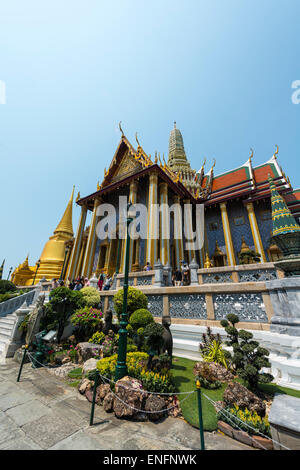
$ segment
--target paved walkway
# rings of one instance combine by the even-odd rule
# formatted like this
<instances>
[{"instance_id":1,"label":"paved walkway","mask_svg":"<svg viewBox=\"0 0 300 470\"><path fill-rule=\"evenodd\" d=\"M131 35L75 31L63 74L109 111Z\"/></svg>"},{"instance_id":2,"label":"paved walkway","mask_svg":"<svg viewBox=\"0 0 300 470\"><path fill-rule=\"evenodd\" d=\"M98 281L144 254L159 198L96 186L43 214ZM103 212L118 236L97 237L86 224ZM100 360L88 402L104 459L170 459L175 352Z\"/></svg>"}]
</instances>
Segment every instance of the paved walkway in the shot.
<instances>
[{"instance_id":1,"label":"paved walkway","mask_svg":"<svg viewBox=\"0 0 300 470\"><path fill-rule=\"evenodd\" d=\"M200 443L199 431L188 424L183 420L169 417L162 422L157 423L147 422L137 422L117 419L113 414L106 413L101 406L95 406L95 413L94 426L90 427L89 422L91 404L74 389L45 370L39 369L32 369L30 363L24 366L20 383L16 382L19 366L14 360L8 359L5 364L0 364L0 449L17 450L49 449L58 450L193 450L199 449ZM218 433L205 433L205 443L208 450L247 450L251 448Z\"/></svg>"}]
</instances>

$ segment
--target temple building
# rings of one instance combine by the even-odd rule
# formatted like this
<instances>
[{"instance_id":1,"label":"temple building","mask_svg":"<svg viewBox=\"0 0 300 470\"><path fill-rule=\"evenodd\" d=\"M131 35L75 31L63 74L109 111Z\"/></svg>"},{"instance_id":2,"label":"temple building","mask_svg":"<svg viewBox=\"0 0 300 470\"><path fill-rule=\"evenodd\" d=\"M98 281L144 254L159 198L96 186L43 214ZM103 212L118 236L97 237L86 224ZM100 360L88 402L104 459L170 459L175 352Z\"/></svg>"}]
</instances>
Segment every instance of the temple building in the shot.
<instances>
[{"instance_id":1,"label":"temple building","mask_svg":"<svg viewBox=\"0 0 300 470\"><path fill-rule=\"evenodd\" d=\"M41 279L89 277L94 273L98 276L101 272L111 275L124 272L126 239L121 236L121 220L119 206L119 196L125 196L133 203L144 204L147 208L147 237L130 240L129 268L131 272L142 271L147 262L153 267L158 260L174 269L180 266L183 260L190 264L194 259L201 268L228 266L275 261L283 256L280 250L271 240L272 221L270 178L298 224L300 216L300 189L294 190L277 160L278 148L269 160L258 166L253 166L253 150L247 161L238 168L215 176L215 161L209 170L205 171L205 161L199 171L192 169L185 152L182 135L175 122L169 140L169 152L167 161L157 153L152 157L145 152L136 136L137 148L133 147L122 131L121 139L108 169L104 171L104 179L92 193L83 197L78 193L76 201L81 210L78 226L73 239L72 210L73 193L61 221L45 246L40 259L35 282ZM102 239L97 236L97 225L99 221L97 210L100 204L112 204L117 210L114 237ZM196 209L199 204L204 205L204 245L202 249L190 249L184 236L177 238L178 229L183 235L186 224L193 231L197 230L195 222ZM162 210L157 218L154 208L155 203L170 207L175 203L179 214L171 213L170 232L166 227L166 215ZM11 278L16 284L21 283L24 267L19 266ZM191 211L185 217L183 208L184 204L190 204ZM34 278L27 273L26 284L30 284ZM86 226L89 211L91 215L90 225ZM154 235L157 231L160 235L157 240ZM28 268L35 272L37 268ZM180 220L180 225L174 222Z\"/></svg>"}]
</instances>

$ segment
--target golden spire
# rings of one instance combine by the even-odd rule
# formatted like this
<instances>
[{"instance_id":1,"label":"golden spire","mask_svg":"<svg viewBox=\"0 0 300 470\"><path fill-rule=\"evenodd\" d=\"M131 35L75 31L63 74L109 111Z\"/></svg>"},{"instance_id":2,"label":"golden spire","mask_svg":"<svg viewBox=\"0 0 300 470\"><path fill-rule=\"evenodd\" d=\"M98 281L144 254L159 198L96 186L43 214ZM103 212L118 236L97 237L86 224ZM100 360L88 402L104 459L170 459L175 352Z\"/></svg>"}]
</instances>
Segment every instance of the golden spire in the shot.
<instances>
[{"instance_id":1,"label":"golden spire","mask_svg":"<svg viewBox=\"0 0 300 470\"><path fill-rule=\"evenodd\" d=\"M54 234L58 233L59 232L64 232L68 234L69 234L71 238L73 236L72 215L72 208L73 202L74 190L75 186L73 186L73 188L71 196L66 209L57 227L54 232Z\"/></svg>"},{"instance_id":2,"label":"golden spire","mask_svg":"<svg viewBox=\"0 0 300 470\"><path fill-rule=\"evenodd\" d=\"M249 161L251 161L253 157L254 153L253 149L251 148L250 147L251 153L251 154L249 158Z\"/></svg>"},{"instance_id":3,"label":"golden spire","mask_svg":"<svg viewBox=\"0 0 300 470\"><path fill-rule=\"evenodd\" d=\"M277 144L276 146L276 150L273 156L276 158L278 158L275 156L277 156L279 149Z\"/></svg>"}]
</instances>

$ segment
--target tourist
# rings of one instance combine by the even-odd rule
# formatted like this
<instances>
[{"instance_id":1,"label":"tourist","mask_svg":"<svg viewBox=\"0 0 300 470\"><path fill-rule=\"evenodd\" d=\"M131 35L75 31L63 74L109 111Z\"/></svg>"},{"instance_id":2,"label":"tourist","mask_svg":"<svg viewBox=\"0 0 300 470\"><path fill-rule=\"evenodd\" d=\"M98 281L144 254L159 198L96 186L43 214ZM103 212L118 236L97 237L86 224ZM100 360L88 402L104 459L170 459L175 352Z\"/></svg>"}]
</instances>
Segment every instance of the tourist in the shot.
<instances>
[{"instance_id":1,"label":"tourist","mask_svg":"<svg viewBox=\"0 0 300 470\"><path fill-rule=\"evenodd\" d=\"M183 285L189 285L189 269L188 265L184 262L184 263L182 267L183 281Z\"/></svg>"},{"instance_id":2,"label":"tourist","mask_svg":"<svg viewBox=\"0 0 300 470\"><path fill-rule=\"evenodd\" d=\"M74 290L75 284L75 280L74 279L70 282L69 287L69 289L72 290Z\"/></svg>"},{"instance_id":3,"label":"tourist","mask_svg":"<svg viewBox=\"0 0 300 470\"><path fill-rule=\"evenodd\" d=\"M112 282L112 277L110 276L108 276L104 284L103 290L109 290L111 286Z\"/></svg>"},{"instance_id":4,"label":"tourist","mask_svg":"<svg viewBox=\"0 0 300 470\"><path fill-rule=\"evenodd\" d=\"M59 280L59 287L63 287L64 285L64 281L63 280Z\"/></svg>"},{"instance_id":5,"label":"tourist","mask_svg":"<svg viewBox=\"0 0 300 470\"><path fill-rule=\"evenodd\" d=\"M86 277L84 280L84 287L86 287L90 286L90 282L88 278Z\"/></svg>"},{"instance_id":6,"label":"tourist","mask_svg":"<svg viewBox=\"0 0 300 470\"><path fill-rule=\"evenodd\" d=\"M98 287L101 292L103 286L104 280L104 276L102 272L99 277L98 283Z\"/></svg>"},{"instance_id":7,"label":"tourist","mask_svg":"<svg viewBox=\"0 0 300 470\"><path fill-rule=\"evenodd\" d=\"M152 268L149 262L148 261L144 267L145 272L146 271L150 271Z\"/></svg>"},{"instance_id":8,"label":"tourist","mask_svg":"<svg viewBox=\"0 0 300 470\"><path fill-rule=\"evenodd\" d=\"M177 268L175 272L175 286L177 287L181 285L182 279L182 274L179 268Z\"/></svg>"},{"instance_id":9,"label":"tourist","mask_svg":"<svg viewBox=\"0 0 300 470\"><path fill-rule=\"evenodd\" d=\"M80 279L78 279L75 284L74 291L78 291L82 289L83 288L83 284L82 284Z\"/></svg>"},{"instance_id":10,"label":"tourist","mask_svg":"<svg viewBox=\"0 0 300 470\"><path fill-rule=\"evenodd\" d=\"M51 282L51 290L53 290L57 288L58 287L58 283L56 279L54 277Z\"/></svg>"}]
</instances>

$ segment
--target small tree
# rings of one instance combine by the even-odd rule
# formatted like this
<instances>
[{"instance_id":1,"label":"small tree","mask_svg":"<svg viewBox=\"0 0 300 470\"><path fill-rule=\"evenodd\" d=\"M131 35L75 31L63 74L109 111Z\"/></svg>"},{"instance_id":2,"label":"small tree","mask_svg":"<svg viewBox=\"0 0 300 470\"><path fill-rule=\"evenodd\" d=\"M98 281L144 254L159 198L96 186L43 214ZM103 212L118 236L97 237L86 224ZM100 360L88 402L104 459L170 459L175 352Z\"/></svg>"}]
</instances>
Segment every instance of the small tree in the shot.
<instances>
[{"instance_id":1,"label":"small tree","mask_svg":"<svg viewBox=\"0 0 300 470\"><path fill-rule=\"evenodd\" d=\"M267 349L260 347L258 341L252 340L253 334L245 330L237 330L235 326L239 321L239 317L233 313L226 316L227 320L221 320L221 324L224 328L230 339L225 343L233 348L232 359L232 363L238 376L245 380L252 391L256 391L259 382L268 383L273 380L273 376L271 374L259 372L262 368L271 366L267 356L269 356L269 352Z\"/></svg>"},{"instance_id":2,"label":"small tree","mask_svg":"<svg viewBox=\"0 0 300 470\"><path fill-rule=\"evenodd\" d=\"M0 279L0 294L4 294L10 292L15 292L17 289L14 283L10 281L6 280Z\"/></svg>"},{"instance_id":3,"label":"small tree","mask_svg":"<svg viewBox=\"0 0 300 470\"><path fill-rule=\"evenodd\" d=\"M58 343L59 343L65 327L68 324L70 316L78 309L83 306L82 294L78 291L74 291L69 289L65 287L60 287L51 291L51 295L49 303L46 306L46 314L42 321L42 328L52 329L57 329L57 339Z\"/></svg>"}]
</instances>

